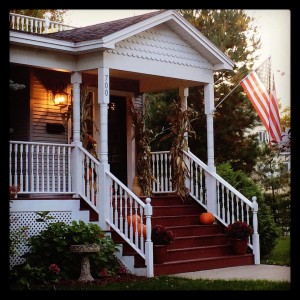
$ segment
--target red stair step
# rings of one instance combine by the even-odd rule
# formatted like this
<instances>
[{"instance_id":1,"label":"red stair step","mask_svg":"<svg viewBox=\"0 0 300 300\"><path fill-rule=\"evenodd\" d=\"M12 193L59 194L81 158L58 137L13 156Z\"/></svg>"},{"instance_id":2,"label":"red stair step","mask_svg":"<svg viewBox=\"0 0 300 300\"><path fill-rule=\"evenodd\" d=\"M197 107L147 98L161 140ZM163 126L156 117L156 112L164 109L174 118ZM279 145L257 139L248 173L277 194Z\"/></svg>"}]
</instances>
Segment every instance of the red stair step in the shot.
<instances>
[{"instance_id":1,"label":"red stair step","mask_svg":"<svg viewBox=\"0 0 300 300\"><path fill-rule=\"evenodd\" d=\"M163 275L167 275L181 273L198 271L211 269L215 269L229 267L244 265L252 265L254 262L254 254L247 254L245 255L237 255L223 256L212 258L194 259L188 260L184 260L172 262L166 262L162 264L158 264L154 265L154 276Z\"/></svg>"},{"instance_id":2,"label":"red stair step","mask_svg":"<svg viewBox=\"0 0 300 300\"><path fill-rule=\"evenodd\" d=\"M232 255L232 245L230 244L225 244L223 245L206 246L202 247L183 248L177 249L171 249L167 251L168 255L167 256L167 260L168 262L182 260L183 256L186 259L193 259L204 258L220 256L228 255Z\"/></svg>"},{"instance_id":3,"label":"red stair step","mask_svg":"<svg viewBox=\"0 0 300 300\"><path fill-rule=\"evenodd\" d=\"M223 231L222 227L218 224L213 224L211 225L192 225L172 226L167 226L166 228L172 231L177 236L175 237L190 236L202 235L213 234L222 233Z\"/></svg>"}]
</instances>

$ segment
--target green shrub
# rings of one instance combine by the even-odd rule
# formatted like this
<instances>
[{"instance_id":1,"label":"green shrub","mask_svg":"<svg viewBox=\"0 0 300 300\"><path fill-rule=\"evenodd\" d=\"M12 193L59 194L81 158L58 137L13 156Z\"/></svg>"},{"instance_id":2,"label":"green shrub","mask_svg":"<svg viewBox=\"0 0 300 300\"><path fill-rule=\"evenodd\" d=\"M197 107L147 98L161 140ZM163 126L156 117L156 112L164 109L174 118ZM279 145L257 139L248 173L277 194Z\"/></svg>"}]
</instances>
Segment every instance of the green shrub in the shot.
<instances>
[{"instance_id":1,"label":"green shrub","mask_svg":"<svg viewBox=\"0 0 300 300\"><path fill-rule=\"evenodd\" d=\"M70 245L89 244L98 244L101 252L93 253L89 256L90 258L91 273L94 278L101 276L102 269L109 273L114 273L119 269L120 265L114 254L118 249L111 238L105 234L99 226L91 223L87 224L82 221L77 222L73 221L70 226L62 222L57 222L49 224L46 229L38 235L31 237L28 241L28 245L31 250L23 255L26 260L24 264L15 266L12 271L12 279L21 284L42 283L51 282L55 281L58 277L64 279L78 279L80 273L81 259L79 254L70 251ZM56 268L51 268L55 264L60 272L55 272Z\"/></svg>"},{"instance_id":2,"label":"green shrub","mask_svg":"<svg viewBox=\"0 0 300 300\"><path fill-rule=\"evenodd\" d=\"M234 171L228 163L225 163L217 166L217 173L227 181L240 192L246 197L251 200L253 196L257 196L258 208L258 231L260 238L260 253L262 258L267 255L271 253L275 246L278 238L280 235L280 230L274 221L270 208L266 204L264 198L263 193L259 186L254 183L254 181L241 171Z\"/></svg>"}]
</instances>

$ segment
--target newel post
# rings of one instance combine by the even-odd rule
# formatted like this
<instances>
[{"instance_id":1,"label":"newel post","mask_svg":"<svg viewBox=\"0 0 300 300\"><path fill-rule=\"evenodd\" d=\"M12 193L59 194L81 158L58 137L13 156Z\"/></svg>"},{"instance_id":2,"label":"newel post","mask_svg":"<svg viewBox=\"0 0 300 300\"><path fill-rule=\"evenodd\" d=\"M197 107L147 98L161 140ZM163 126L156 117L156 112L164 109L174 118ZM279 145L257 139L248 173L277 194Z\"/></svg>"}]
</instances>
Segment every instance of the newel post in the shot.
<instances>
[{"instance_id":1,"label":"newel post","mask_svg":"<svg viewBox=\"0 0 300 300\"><path fill-rule=\"evenodd\" d=\"M253 245L254 263L256 264L260 264L260 244L258 230L258 220L257 216L258 208L257 197L253 196L252 198L253 204L253 230L252 241Z\"/></svg>"},{"instance_id":2,"label":"newel post","mask_svg":"<svg viewBox=\"0 0 300 300\"><path fill-rule=\"evenodd\" d=\"M146 198L145 214L146 218L146 233L145 252L145 263L147 267L147 277L153 277L154 275L153 262L153 243L151 239L151 229L152 231L151 221L152 211L151 200L150 198Z\"/></svg>"}]
</instances>

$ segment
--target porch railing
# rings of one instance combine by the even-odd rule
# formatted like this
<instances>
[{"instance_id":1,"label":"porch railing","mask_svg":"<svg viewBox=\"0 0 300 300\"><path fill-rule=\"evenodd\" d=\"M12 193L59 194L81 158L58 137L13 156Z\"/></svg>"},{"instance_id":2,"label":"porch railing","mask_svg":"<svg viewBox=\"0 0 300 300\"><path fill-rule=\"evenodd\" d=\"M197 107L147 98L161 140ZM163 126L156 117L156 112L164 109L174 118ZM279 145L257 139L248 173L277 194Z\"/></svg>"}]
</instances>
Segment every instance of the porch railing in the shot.
<instances>
[{"instance_id":1,"label":"porch railing","mask_svg":"<svg viewBox=\"0 0 300 300\"><path fill-rule=\"evenodd\" d=\"M174 192L171 180L172 176L170 160L169 151L159 151L157 152L151 152L152 166L152 172L155 179L154 181L153 179L152 189L154 193L167 193Z\"/></svg>"},{"instance_id":2,"label":"porch railing","mask_svg":"<svg viewBox=\"0 0 300 300\"><path fill-rule=\"evenodd\" d=\"M19 194L26 193L72 193L71 174L71 151L73 146L68 144L62 144L42 143L19 141L11 141L9 145L9 185L19 186L20 190Z\"/></svg>"},{"instance_id":3,"label":"porch railing","mask_svg":"<svg viewBox=\"0 0 300 300\"><path fill-rule=\"evenodd\" d=\"M253 201L250 201L216 173L209 170L208 166L189 151L183 151L184 155L184 159L189 169L189 178L187 178L186 182L190 192L190 195L194 200L207 209L207 192L208 188L207 184L209 177L215 182L216 206L216 212L214 212L215 217L223 224L226 226L236 221L243 221L250 225L252 223L254 234L249 238L248 245L253 251L255 258L255 263L260 264L258 226L257 216L258 206L256 201L256 197L252 197ZM162 152L152 152L152 162L153 172L156 182L153 182L153 192L157 193L169 192L171 185L171 171L170 158L167 151Z\"/></svg>"},{"instance_id":4,"label":"porch railing","mask_svg":"<svg viewBox=\"0 0 300 300\"><path fill-rule=\"evenodd\" d=\"M37 33L42 34L46 33L62 31L71 29L76 28L76 27L65 24L59 22L51 21L46 15L45 19L37 18L13 13L9 13L9 28L11 29L28 32L33 33Z\"/></svg>"}]
</instances>

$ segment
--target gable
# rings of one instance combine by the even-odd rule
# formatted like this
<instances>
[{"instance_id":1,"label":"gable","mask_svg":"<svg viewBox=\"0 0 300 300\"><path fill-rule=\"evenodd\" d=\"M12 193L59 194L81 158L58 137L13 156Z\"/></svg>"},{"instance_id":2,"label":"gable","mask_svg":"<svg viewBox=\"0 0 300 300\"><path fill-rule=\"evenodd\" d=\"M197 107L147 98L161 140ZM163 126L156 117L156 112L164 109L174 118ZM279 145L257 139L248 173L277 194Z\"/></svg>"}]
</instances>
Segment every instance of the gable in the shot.
<instances>
[{"instance_id":1,"label":"gable","mask_svg":"<svg viewBox=\"0 0 300 300\"><path fill-rule=\"evenodd\" d=\"M137 58L143 60L148 60L157 62L161 62L194 68L209 70L213 69L212 65L191 46L186 42L176 33L165 24L159 25L127 38L115 44L115 49L105 51L114 55L115 56L121 56Z\"/></svg>"}]
</instances>

